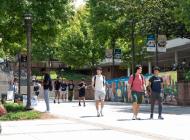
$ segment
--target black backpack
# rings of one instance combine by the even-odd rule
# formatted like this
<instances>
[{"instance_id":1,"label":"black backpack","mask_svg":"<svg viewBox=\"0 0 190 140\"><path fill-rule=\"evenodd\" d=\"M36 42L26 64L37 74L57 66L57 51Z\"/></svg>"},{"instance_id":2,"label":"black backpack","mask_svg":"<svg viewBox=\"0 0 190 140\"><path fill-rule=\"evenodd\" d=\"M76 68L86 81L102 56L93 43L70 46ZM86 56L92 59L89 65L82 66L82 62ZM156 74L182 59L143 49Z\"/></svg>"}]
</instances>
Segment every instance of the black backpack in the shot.
<instances>
[{"instance_id":1,"label":"black backpack","mask_svg":"<svg viewBox=\"0 0 190 140\"><path fill-rule=\"evenodd\" d=\"M34 86L34 91L38 91L39 90L39 86L37 85Z\"/></svg>"},{"instance_id":2,"label":"black backpack","mask_svg":"<svg viewBox=\"0 0 190 140\"><path fill-rule=\"evenodd\" d=\"M103 86L105 86L105 76L103 76ZM96 78L96 74L94 77L94 86L95 88Z\"/></svg>"}]
</instances>

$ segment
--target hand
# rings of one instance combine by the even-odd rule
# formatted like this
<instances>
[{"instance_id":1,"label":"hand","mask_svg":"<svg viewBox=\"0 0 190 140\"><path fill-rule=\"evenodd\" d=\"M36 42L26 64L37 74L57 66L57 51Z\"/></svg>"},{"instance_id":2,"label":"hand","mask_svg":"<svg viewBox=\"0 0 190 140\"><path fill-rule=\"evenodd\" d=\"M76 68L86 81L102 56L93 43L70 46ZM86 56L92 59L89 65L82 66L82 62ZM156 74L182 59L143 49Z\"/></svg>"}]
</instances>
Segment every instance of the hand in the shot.
<instances>
[{"instance_id":1,"label":"hand","mask_svg":"<svg viewBox=\"0 0 190 140\"><path fill-rule=\"evenodd\" d=\"M131 99L131 92L128 92L128 99Z\"/></svg>"}]
</instances>

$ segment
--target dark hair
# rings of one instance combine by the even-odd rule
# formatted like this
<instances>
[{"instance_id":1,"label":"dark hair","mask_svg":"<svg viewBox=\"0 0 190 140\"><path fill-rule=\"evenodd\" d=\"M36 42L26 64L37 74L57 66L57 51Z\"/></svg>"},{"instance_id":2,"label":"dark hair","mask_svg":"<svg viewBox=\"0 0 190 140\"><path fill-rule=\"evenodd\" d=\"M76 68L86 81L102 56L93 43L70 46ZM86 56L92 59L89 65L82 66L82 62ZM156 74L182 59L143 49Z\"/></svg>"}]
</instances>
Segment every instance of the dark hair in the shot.
<instances>
[{"instance_id":1,"label":"dark hair","mask_svg":"<svg viewBox=\"0 0 190 140\"><path fill-rule=\"evenodd\" d=\"M138 69L142 68L142 65L136 65L135 70L136 73Z\"/></svg>"},{"instance_id":2,"label":"dark hair","mask_svg":"<svg viewBox=\"0 0 190 140\"><path fill-rule=\"evenodd\" d=\"M102 70L102 68L100 67L95 68L98 70Z\"/></svg>"},{"instance_id":3,"label":"dark hair","mask_svg":"<svg viewBox=\"0 0 190 140\"><path fill-rule=\"evenodd\" d=\"M160 71L160 68L157 66L156 65L153 69L153 70L157 70Z\"/></svg>"}]
</instances>

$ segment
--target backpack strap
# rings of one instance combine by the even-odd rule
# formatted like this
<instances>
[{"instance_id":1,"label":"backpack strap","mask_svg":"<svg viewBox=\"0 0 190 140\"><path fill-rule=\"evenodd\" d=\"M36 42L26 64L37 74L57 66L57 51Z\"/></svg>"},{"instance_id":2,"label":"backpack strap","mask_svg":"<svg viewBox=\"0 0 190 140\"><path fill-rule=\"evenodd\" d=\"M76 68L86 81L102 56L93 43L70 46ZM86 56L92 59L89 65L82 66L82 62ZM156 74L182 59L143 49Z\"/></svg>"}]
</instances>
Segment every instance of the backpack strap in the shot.
<instances>
[{"instance_id":1,"label":"backpack strap","mask_svg":"<svg viewBox=\"0 0 190 140\"><path fill-rule=\"evenodd\" d=\"M95 88L96 78L96 74L94 77L94 86Z\"/></svg>"},{"instance_id":2,"label":"backpack strap","mask_svg":"<svg viewBox=\"0 0 190 140\"><path fill-rule=\"evenodd\" d=\"M135 80L136 75L134 74L133 73L133 78L131 86L131 90L132 89L134 80Z\"/></svg>"},{"instance_id":3,"label":"backpack strap","mask_svg":"<svg viewBox=\"0 0 190 140\"><path fill-rule=\"evenodd\" d=\"M105 86L105 76L103 76L103 86Z\"/></svg>"}]
</instances>

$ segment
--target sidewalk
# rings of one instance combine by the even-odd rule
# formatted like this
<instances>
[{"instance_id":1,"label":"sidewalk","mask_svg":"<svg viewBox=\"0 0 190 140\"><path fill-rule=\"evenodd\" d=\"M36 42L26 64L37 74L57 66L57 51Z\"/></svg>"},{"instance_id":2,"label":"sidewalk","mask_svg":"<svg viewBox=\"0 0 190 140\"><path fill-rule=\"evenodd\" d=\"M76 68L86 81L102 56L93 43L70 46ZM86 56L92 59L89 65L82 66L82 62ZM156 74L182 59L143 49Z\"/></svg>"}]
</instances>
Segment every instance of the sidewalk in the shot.
<instances>
[{"instance_id":1,"label":"sidewalk","mask_svg":"<svg viewBox=\"0 0 190 140\"><path fill-rule=\"evenodd\" d=\"M131 109L131 104L119 103L111 103L107 102L105 106L104 113L104 117L96 117L96 112L94 102L90 101L87 102L86 107L81 106L81 107L78 106L78 102L74 101L75 102L71 102L56 104L51 103L50 105L51 109L50 113L61 118L59 119L41 120L25 121L1 122L3 129L3 131L0 137L1 140L7 140L8 138L34 140L48 139L52 139L56 137L72 139L82 139L84 140L94 138L109 138L110 140L114 139L145 140L189 140L190 136L189 129L190 119L190 107L186 107L164 106L163 110L163 114L164 120L158 120L156 113L153 120L149 120L149 113L150 105L142 105L142 107L139 116L143 120L131 120L132 116ZM43 112L45 109L45 105L44 101L40 101L35 109ZM157 111L157 106L154 110Z\"/></svg>"}]
</instances>

